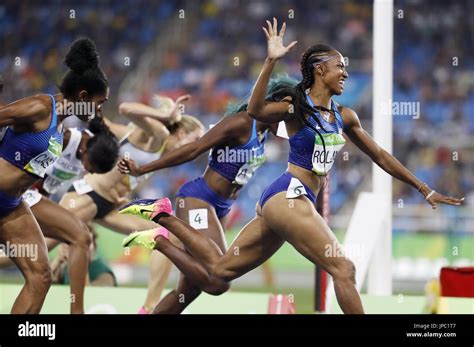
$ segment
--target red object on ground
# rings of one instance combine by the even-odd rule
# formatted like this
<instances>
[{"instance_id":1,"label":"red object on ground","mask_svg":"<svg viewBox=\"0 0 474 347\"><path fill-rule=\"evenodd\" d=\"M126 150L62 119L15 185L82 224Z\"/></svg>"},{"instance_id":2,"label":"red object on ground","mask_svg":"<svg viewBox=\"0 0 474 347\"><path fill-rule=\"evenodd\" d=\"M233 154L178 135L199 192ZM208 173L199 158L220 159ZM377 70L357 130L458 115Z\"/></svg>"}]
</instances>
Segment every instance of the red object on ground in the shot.
<instances>
[{"instance_id":1,"label":"red object on ground","mask_svg":"<svg viewBox=\"0 0 474 347\"><path fill-rule=\"evenodd\" d=\"M474 267L462 267L458 268L454 267L442 267L440 274L441 296L452 297L474 297Z\"/></svg>"},{"instance_id":2,"label":"red object on ground","mask_svg":"<svg viewBox=\"0 0 474 347\"><path fill-rule=\"evenodd\" d=\"M296 310L295 305L293 300L290 296L281 294L278 294L269 296L268 314L295 314Z\"/></svg>"}]
</instances>

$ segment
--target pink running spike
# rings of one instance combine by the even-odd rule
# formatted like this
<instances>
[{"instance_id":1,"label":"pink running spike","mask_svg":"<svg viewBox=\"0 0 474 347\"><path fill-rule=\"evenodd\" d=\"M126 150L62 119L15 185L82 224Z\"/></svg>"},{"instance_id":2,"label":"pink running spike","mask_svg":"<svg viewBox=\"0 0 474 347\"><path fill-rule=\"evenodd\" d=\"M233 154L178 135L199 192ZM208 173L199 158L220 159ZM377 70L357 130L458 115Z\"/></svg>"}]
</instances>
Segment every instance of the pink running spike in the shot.
<instances>
[{"instance_id":1,"label":"pink running spike","mask_svg":"<svg viewBox=\"0 0 474 347\"><path fill-rule=\"evenodd\" d=\"M169 240L169 231L165 228L161 226L160 227L156 229L155 237L154 238L155 240L160 236L164 237L165 239Z\"/></svg>"},{"instance_id":2,"label":"pink running spike","mask_svg":"<svg viewBox=\"0 0 474 347\"><path fill-rule=\"evenodd\" d=\"M151 216L151 220L161 213L165 213L172 216L173 212L172 205L170 200L168 199L170 198L164 197L166 198L159 199L155 202L156 206L155 210Z\"/></svg>"}]
</instances>

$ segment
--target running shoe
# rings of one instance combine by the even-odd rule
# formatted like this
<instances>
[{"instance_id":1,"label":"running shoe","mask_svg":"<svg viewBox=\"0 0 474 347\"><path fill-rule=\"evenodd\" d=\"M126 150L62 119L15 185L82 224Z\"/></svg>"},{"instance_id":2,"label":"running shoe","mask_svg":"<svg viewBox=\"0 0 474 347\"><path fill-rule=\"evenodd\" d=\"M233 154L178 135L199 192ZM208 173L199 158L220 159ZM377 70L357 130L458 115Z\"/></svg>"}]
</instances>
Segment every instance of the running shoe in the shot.
<instances>
[{"instance_id":1,"label":"running shoe","mask_svg":"<svg viewBox=\"0 0 474 347\"><path fill-rule=\"evenodd\" d=\"M135 215L147 220L153 220L157 216L161 214L165 216L172 215L173 213L171 201L167 197L159 199L143 199L135 200L126 205L119 210L119 214L130 214Z\"/></svg>"},{"instance_id":2,"label":"running shoe","mask_svg":"<svg viewBox=\"0 0 474 347\"><path fill-rule=\"evenodd\" d=\"M169 232L166 228L162 227L151 229L143 231L138 231L134 232L125 238L122 243L122 247L138 246L146 248L152 250L155 248L156 243L155 239L159 236L169 239Z\"/></svg>"}]
</instances>

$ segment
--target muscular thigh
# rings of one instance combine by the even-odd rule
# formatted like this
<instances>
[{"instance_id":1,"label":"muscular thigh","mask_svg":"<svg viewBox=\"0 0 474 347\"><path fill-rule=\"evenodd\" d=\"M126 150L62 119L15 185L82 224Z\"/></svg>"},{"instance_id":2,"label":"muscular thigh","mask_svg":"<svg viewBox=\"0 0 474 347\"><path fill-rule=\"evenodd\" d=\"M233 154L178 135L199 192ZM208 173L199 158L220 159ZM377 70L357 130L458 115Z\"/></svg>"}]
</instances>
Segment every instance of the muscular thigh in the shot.
<instances>
[{"instance_id":1,"label":"muscular thigh","mask_svg":"<svg viewBox=\"0 0 474 347\"><path fill-rule=\"evenodd\" d=\"M224 254L227 248L226 238L225 240L223 227L220 222L213 207L208 203L202 200L187 197L185 198L178 197L176 200L176 216L190 225L198 231L204 233L214 241L219 247Z\"/></svg>"},{"instance_id":2,"label":"muscular thigh","mask_svg":"<svg viewBox=\"0 0 474 347\"><path fill-rule=\"evenodd\" d=\"M330 265L336 259L327 255L340 254L340 246L335 236L325 221L317 212L313 204L306 196L302 196L292 199L285 198L286 193L282 192L277 194L268 200L262 210L263 218L273 231L278 234L282 238L292 244L300 253L311 261L319 264L324 267Z\"/></svg>"},{"instance_id":3,"label":"muscular thigh","mask_svg":"<svg viewBox=\"0 0 474 347\"><path fill-rule=\"evenodd\" d=\"M44 237L38 224L26 203L23 202L20 206L7 216L0 219L0 242L5 244L8 240L10 247L16 245L17 252L25 252L11 258L20 268L23 273L29 268L48 263L47 251ZM19 248L17 245L21 245Z\"/></svg>"},{"instance_id":4,"label":"muscular thigh","mask_svg":"<svg viewBox=\"0 0 474 347\"><path fill-rule=\"evenodd\" d=\"M71 242L79 232L88 232L86 225L81 222L73 213L48 199L43 197L38 203L34 205L31 209L45 236L54 238L64 242Z\"/></svg>"},{"instance_id":5,"label":"muscular thigh","mask_svg":"<svg viewBox=\"0 0 474 347\"><path fill-rule=\"evenodd\" d=\"M260 265L275 253L285 241L271 229L262 216L257 215L247 224L243 228L234 240L225 254L220 260L217 266L217 272L226 274L226 277L236 278Z\"/></svg>"}]
</instances>

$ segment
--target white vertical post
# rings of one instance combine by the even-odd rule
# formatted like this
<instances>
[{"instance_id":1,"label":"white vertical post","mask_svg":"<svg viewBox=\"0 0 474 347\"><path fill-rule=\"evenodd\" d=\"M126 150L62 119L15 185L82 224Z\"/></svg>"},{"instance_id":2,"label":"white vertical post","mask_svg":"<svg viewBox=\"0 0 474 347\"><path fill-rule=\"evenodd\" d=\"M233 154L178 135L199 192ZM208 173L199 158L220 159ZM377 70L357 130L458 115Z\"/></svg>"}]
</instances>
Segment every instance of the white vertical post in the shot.
<instances>
[{"instance_id":1,"label":"white vertical post","mask_svg":"<svg viewBox=\"0 0 474 347\"><path fill-rule=\"evenodd\" d=\"M393 0L374 0L373 15L373 137L379 145L392 154L392 100L393 70ZM391 270L392 252L392 215L391 211L392 199L392 178L375 164L373 164L372 174L373 184L373 192L384 196L389 202L387 211L377 211L376 214L384 214L386 218L385 229L378 235L375 251L370 266L368 276L368 293L374 295L392 295L392 274Z\"/></svg>"}]
</instances>

